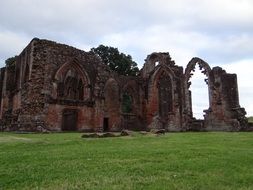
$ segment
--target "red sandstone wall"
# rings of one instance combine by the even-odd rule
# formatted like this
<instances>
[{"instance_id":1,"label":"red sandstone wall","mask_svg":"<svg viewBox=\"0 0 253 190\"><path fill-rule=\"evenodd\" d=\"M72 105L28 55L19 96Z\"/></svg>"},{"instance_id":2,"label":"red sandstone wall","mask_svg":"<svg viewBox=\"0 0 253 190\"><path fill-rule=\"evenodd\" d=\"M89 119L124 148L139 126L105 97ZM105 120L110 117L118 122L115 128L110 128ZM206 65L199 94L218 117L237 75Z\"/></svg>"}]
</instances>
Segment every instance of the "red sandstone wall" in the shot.
<instances>
[{"instance_id":1,"label":"red sandstone wall","mask_svg":"<svg viewBox=\"0 0 253 190\"><path fill-rule=\"evenodd\" d=\"M62 130L63 112L66 109L70 109L77 110L78 115L77 120L77 130L80 131L93 131L100 130L103 120L102 114L98 112L96 113L95 114L94 108L92 108L84 106L70 106L60 105L51 104L48 108L48 112L46 115L46 123L47 125L51 130L60 131Z\"/></svg>"}]
</instances>

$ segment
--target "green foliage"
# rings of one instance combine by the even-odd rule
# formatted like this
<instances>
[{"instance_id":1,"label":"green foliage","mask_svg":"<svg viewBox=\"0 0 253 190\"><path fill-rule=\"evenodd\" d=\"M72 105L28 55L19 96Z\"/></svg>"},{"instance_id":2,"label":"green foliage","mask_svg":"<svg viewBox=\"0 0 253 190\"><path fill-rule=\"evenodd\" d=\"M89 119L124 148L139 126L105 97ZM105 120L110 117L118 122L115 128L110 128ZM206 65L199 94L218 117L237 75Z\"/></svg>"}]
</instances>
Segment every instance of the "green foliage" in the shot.
<instances>
[{"instance_id":1,"label":"green foliage","mask_svg":"<svg viewBox=\"0 0 253 190\"><path fill-rule=\"evenodd\" d=\"M96 48L92 48L91 51L100 57L104 63L105 64L109 66L113 71L115 71L121 75L130 76L136 76L139 72L139 70L137 66L137 63L133 61L131 56L129 55L125 55L124 53L120 53L117 48L101 45L100 45Z\"/></svg>"},{"instance_id":2,"label":"green foliage","mask_svg":"<svg viewBox=\"0 0 253 190\"><path fill-rule=\"evenodd\" d=\"M15 56L8 58L5 62L6 66L8 67L13 66L16 60L17 56Z\"/></svg>"},{"instance_id":3,"label":"green foliage","mask_svg":"<svg viewBox=\"0 0 253 190\"><path fill-rule=\"evenodd\" d=\"M248 121L249 123L253 123L253 116L249 117L248 116Z\"/></svg>"},{"instance_id":4,"label":"green foliage","mask_svg":"<svg viewBox=\"0 0 253 190\"><path fill-rule=\"evenodd\" d=\"M131 96L127 94L123 94L122 107L122 112L125 113L131 113L132 111L132 105L133 101L132 103L132 98Z\"/></svg>"},{"instance_id":5,"label":"green foliage","mask_svg":"<svg viewBox=\"0 0 253 190\"><path fill-rule=\"evenodd\" d=\"M215 189L232 190L248 190L253 189L253 133L230 133L220 132L192 133L168 133L161 136L149 135L142 136L137 134L131 137L126 137L98 139L82 139L80 133L28 134L0 133L0 189L118 189L178 189L182 190L199 189L211 190Z\"/></svg>"}]
</instances>

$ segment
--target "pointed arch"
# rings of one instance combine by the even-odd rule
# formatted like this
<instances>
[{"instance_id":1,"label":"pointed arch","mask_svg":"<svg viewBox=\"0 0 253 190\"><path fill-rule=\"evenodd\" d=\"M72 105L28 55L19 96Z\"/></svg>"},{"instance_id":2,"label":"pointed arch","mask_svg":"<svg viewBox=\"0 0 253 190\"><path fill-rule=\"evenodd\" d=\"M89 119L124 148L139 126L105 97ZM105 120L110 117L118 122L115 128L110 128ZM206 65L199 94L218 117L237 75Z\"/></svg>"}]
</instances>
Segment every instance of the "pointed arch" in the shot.
<instances>
[{"instance_id":1,"label":"pointed arch","mask_svg":"<svg viewBox=\"0 0 253 190\"><path fill-rule=\"evenodd\" d=\"M125 91L122 95L121 109L122 113L132 113L133 111L133 96L132 98L131 94L129 94L126 92Z\"/></svg>"},{"instance_id":2,"label":"pointed arch","mask_svg":"<svg viewBox=\"0 0 253 190\"><path fill-rule=\"evenodd\" d=\"M89 89L90 80L87 73L76 59L72 60L74 61L64 63L64 64L59 67L54 76L54 77L56 84L57 94L57 98L69 99L74 100L84 100L89 98L90 96L90 87Z\"/></svg>"},{"instance_id":3,"label":"pointed arch","mask_svg":"<svg viewBox=\"0 0 253 190\"><path fill-rule=\"evenodd\" d=\"M87 81L88 84L90 84L90 80L86 71L84 71L84 70L80 64L75 58L74 60L65 63L58 68L54 76L55 79L61 81L62 79L63 74L66 74L70 69L74 69L79 75L83 81Z\"/></svg>"},{"instance_id":4,"label":"pointed arch","mask_svg":"<svg viewBox=\"0 0 253 190\"><path fill-rule=\"evenodd\" d=\"M150 79L149 88L150 100L151 104L155 105L158 107L153 111L156 111L159 116L165 120L168 118L169 113L171 113L175 110L173 110L174 106L174 87L173 80L175 77L174 73L170 68L165 65L158 65L154 72L153 73Z\"/></svg>"},{"instance_id":5,"label":"pointed arch","mask_svg":"<svg viewBox=\"0 0 253 190\"><path fill-rule=\"evenodd\" d=\"M174 79L175 75L174 73L171 69L171 68L165 65L158 65L155 69L151 74L151 83L155 82L156 80L157 82L157 79L162 73L166 73L171 79L171 81L173 77Z\"/></svg>"},{"instance_id":6,"label":"pointed arch","mask_svg":"<svg viewBox=\"0 0 253 190\"><path fill-rule=\"evenodd\" d=\"M135 88L138 86L136 82L137 81L131 80L129 81L128 81L126 85L123 86L121 93L121 109L123 113L132 113L136 112L136 106L137 108L139 103L138 99L139 97L138 90Z\"/></svg>"},{"instance_id":7,"label":"pointed arch","mask_svg":"<svg viewBox=\"0 0 253 190\"><path fill-rule=\"evenodd\" d=\"M158 92L159 104L159 115L162 117L167 117L168 113L172 112L173 110L173 100L172 96L173 94L172 83L171 79L167 74L163 73L162 73L157 83Z\"/></svg>"},{"instance_id":8,"label":"pointed arch","mask_svg":"<svg viewBox=\"0 0 253 190\"><path fill-rule=\"evenodd\" d=\"M191 84L189 81L189 80L193 74L191 73L195 71L195 68L198 63L200 70L202 70L202 73L206 75L207 76L207 80L208 80L209 80L211 69L208 63L207 63L201 59L197 57L195 57L190 60L190 61L187 65L186 69L185 70L185 83L187 83L187 88L189 88ZM207 81L205 81L207 82L209 81Z\"/></svg>"},{"instance_id":9,"label":"pointed arch","mask_svg":"<svg viewBox=\"0 0 253 190\"><path fill-rule=\"evenodd\" d=\"M188 114L189 115L192 117L193 117L192 108L192 97L190 89L191 84L190 79L192 77L197 65L199 65L199 68L201 71L206 77L205 81L207 85L208 89L209 102L209 109L211 104L212 98L210 94L212 93L212 87L211 89L212 84L211 77L210 78L211 69L208 63L207 63L203 60L197 57L193 57L187 65L186 70L185 68L184 79L185 98L185 102L186 106L185 107Z\"/></svg>"},{"instance_id":10,"label":"pointed arch","mask_svg":"<svg viewBox=\"0 0 253 190\"><path fill-rule=\"evenodd\" d=\"M162 66L158 66L156 70L154 72L151 77L151 80L150 85L155 86L157 89L159 86L159 82L163 77L167 77L167 81L169 82L168 84L171 90L171 97L172 101L174 98L173 91L174 87L173 82L173 78L175 78L174 72L168 67L164 65L160 65ZM150 89L151 91L151 88Z\"/></svg>"}]
</instances>

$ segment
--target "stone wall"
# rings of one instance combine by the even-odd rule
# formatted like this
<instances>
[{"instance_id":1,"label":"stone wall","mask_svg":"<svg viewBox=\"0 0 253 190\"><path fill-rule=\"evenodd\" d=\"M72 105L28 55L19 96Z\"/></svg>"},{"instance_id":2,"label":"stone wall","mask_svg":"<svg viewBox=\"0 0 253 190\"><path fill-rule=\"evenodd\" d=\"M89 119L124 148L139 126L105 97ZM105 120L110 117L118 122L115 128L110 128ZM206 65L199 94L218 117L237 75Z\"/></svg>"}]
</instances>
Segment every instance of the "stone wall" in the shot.
<instances>
[{"instance_id":1,"label":"stone wall","mask_svg":"<svg viewBox=\"0 0 253 190\"><path fill-rule=\"evenodd\" d=\"M151 53L147 58L139 76L134 77L120 76L112 71L102 63L101 59L93 54L79 50L73 47L46 40L34 38L17 58L15 63L12 67L2 68L0 74L0 93L1 105L0 115L2 128L9 130L30 130L34 131L44 129L55 131L69 130L86 131L118 131L123 129L138 130L164 129L168 131L209 130L222 130L233 131L243 129L247 124L245 116L246 112L239 104L237 81L235 74L229 74L220 67L211 68L207 63L199 58L193 58L189 63L184 71L182 67L176 65L168 53ZM209 107L206 112L204 121L198 121L193 118L191 100L190 79L194 72L197 64L206 76L206 81L209 94Z\"/></svg>"}]
</instances>

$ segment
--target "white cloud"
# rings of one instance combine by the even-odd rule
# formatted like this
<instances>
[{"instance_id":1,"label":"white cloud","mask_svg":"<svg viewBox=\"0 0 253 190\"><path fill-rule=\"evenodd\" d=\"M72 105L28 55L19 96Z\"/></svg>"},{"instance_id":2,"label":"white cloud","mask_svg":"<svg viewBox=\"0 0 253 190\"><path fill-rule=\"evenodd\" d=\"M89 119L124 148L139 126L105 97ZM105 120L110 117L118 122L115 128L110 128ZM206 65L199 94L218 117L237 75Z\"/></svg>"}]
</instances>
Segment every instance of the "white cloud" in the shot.
<instances>
[{"instance_id":1,"label":"white cloud","mask_svg":"<svg viewBox=\"0 0 253 190\"><path fill-rule=\"evenodd\" d=\"M15 55L17 55L21 53L21 52L29 42L32 39L30 39L23 35L8 31L0 31L0 66L3 67L6 59Z\"/></svg>"},{"instance_id":2,"label":"white cloud","mask_svg":"<svg viewBox=\"0 0 253 190\"><path fill-rule=\"evenodd\" d=\"M136 57L141 66L145 57L149 54L153 52L170 52L172 59L174 59L178 65L186 66L192 57L198 55L198 50L207 46L210 41L208 37L199 33L195 32L182 32L176 31L173 27L164 25L155 25L145 29L141 31L127 31L125 32L107 35L102 39L102 43L117 47L121 49L126 52L132 49L139 49L139 51L131 53L135 59Z\"/></svg>"},{"instance_id":3,"label":"white cloud","mask_svg":"<svg viewBox=\"0 0 253 190\"><path fill-rule=\"evenodd\" d=\"M126 1L110 0L53 0L46 0L42 1L36 0L2 0L0 8L0 63L9 57L20 53L33 37L44 38L67 44L83 49L88 50L101 44L114 46L119 48L119 50L129 54L142 66L147 55L155 51L169 52L178 65L185 67L192 57L196 56L200 57L212 66L219 65L226 68L229 72L233 72L238 73L238 79L240 96L242 106L245 106L249 114L253 115L253 104L249 103L252 96L251 90L252 88L251 84L252 79L248 70L249 66L245 69L243 65L249 64L253 58L253 0L172 0L168 1L160 0L130 0ZM228 70L233 68L233 71Z\"/></svg>"}]
</instances>

